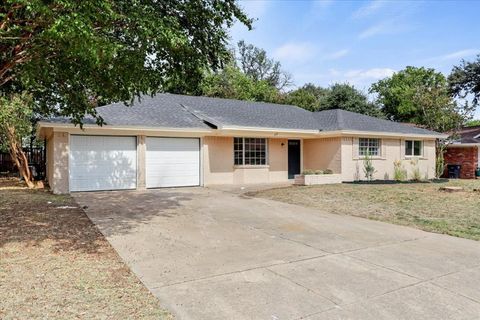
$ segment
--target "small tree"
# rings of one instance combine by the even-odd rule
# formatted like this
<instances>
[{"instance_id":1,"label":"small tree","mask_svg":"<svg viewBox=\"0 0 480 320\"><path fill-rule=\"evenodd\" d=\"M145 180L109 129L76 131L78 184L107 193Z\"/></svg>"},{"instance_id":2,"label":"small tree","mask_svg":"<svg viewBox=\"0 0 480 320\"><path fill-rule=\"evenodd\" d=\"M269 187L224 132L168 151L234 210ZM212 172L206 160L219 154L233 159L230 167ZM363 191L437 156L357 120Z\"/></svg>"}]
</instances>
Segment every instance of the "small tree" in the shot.
<instances>
[{"instance_id":1,"label":"small tree","mask_svg":"<svg viewBox=\"0 0 480 320\"><path fill-rule=\"evenodd\" d=\"M30 95L24 94L14 94L10 97L0 96L0 135L1 139L6 141L6 145L8 146L8 150L14 163L19 170L20 174L24 179L29 188L33 188L34 186L32 173L28 165L28 159L22 148L22 140L31 133L32 128L31 124L32 110L32 100Z\"/></svg>"},{"instance_id":2,"label":"small tree","mask_svg":"<svg viewBox=\"0 0 480 320\"><path fill-rule=\"evenodd\" d=\"M367 153L364 157L363 162L364 168L363 168L365 176L368 181L372 181L373 180L373 176L376 171L373 165L373 161L371 156L369 152L367 152Z\"/></svg>"}]
</instances>

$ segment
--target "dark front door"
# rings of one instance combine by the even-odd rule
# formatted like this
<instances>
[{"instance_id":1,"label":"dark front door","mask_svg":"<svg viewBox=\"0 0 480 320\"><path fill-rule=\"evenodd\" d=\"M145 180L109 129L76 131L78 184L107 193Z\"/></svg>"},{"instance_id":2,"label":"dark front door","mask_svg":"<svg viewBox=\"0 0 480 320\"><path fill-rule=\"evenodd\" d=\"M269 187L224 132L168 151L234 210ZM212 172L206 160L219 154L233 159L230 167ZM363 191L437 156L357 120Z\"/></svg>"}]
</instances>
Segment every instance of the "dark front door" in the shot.
<instances>
[{"instance_id":1,"label":"dark front door","mask_svg":"<svg viewBox=\"0 0 480 320\"><path fill-rule=\"evenodd\" d=\"M300 162L301 158L300 160L301 145L300 140L288 140L288 177L289 179L293 179L295 174L300 174L301 167Z\"/></svg>"}]
</instances>

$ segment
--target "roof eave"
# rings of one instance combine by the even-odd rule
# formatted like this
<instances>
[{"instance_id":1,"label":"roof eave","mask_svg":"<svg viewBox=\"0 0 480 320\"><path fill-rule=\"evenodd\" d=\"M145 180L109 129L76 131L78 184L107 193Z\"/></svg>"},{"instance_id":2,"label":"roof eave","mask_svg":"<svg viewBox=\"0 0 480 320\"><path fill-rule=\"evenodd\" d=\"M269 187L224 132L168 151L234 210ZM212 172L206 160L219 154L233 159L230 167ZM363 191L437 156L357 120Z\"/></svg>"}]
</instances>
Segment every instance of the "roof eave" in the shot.
<instances>
[{"instance_id":1,"label":"roof eave","mask_svg":"<svg viewBox=\"0 0 480 320\"><path fill-rule=\"evenodd\" d=\"M339 135L342 136L376 136L395 137L418 138L442 139L448 139L448 135L437 133L439 134L431 134L409 133L396 133L392 132L372 131L351 130L347 130L341 129L343 130L326 131L322 131L317 134L323 136Z\"/></svg>"}]
</instances>

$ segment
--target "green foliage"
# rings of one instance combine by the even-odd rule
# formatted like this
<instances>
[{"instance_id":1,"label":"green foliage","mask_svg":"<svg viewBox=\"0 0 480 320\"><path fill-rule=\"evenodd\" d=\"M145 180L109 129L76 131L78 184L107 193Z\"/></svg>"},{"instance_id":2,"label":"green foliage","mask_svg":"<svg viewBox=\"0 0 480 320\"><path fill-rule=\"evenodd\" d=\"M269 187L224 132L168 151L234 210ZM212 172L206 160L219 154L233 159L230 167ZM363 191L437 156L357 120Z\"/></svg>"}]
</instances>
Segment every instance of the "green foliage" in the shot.
<instances>
[{"instance_id":1,"label":"green foliage","mask_svg":"<svg viewBox=\"0 0 480 320\"><path fill-rule=\"evenodd\" d=\"M422 178L419 166L418 160L419 159L415 158L410 161L412 168L412 180L418 182L422 180Z\"/></svg>"},{"instance_id":2,"label":"green foliage","mask_svg":"<svg viewBox=\"0 0 480 320\"><path fill-rule=\"evenodd\" d=\"M329 169L327 169L322 172L325 174L333 174L333 170Z\"/></svg>"},{"instance_id":3,"label":"green foliage","mask_svg":"<svg viewBox=\"0 0 480 320\"><path fill-rule=\"evenodd\" d=\"M466 99L470 96L472 96L472 104L475 108L477 106L480 98L480 53L473 62L462 60L460 65L454 67L451 73L448 78L449 86L451 92L457 97L462 99Z\"/></svg>"},{"instance_id":4,"label":"green foliage","mask_svg":"<svg viewBox=\"0 0 480 320\"><path fill-rule=\"evenodd\" d=\"M358 90L354 86L347 84L341 84L337 83L327 89L310 84L308 84L298 89L289 92L286 96L285 101L286 103L296 105L311 111L316 111L332 109L340 109L376 117L383 117L381 110L373 103L368 100L367 96Z\"/></svg>"},{"instance_id":5,"label":"green foliage","mask_svg":"<svg viewBox=\"0 0 480 320\"><path fill-rule=\"evenodd\" d=\"M453 100L449 93L446 79L441 73L429 68L418 68L409 66L405 69L395 73L392 77L381 80L371 86L370 92L376 94L383 111L389 119L396 121L414 123L432 130L443 132L455 130L470 117L473 110L468 104L460 105Z\"/></svg>"},{"instance_id":6,"label":"green foliage","mask_svg":"<svg viewBox=\"0 0 480 320\"><path fill-rule=\"evenodd\" d=\"M333 171L330 169L320 170L306 169L301 173L304 175L320 175L329 174L333 174Z\"/></svg>"},{"instance_id":7,"label":"green foliage","mask_svg":"<svg viewBox=\"0 0 480 320\"><path fill-rule=\"evenodd\" d=\"M276 88L272 86L265 80L261 80L257 81L250 78L235 66L230 65L218 72L214 72L207 74L201 84L201 91L203 95L214 97L235 99L244 100L270 102L278 102L280 94Z\"/></svg>"},{"instance_id":8,"label":"green foliage","mask_svg":"<svg viewBox=\"0 0 480 320\"><path fill-rule=\"evenodd\" d=\"M238 42L238 55L236 58L239 67L245 75L256 82L261 81L266 81L271 86L281 90L292 84L291 75L282 70L280 62L268 57L265 50L257 47L251 44L246 44L243 40Z\"/></svg>"},{"instance_id":9,"label":"green foliage","mask_svg":"<svg viewBox=\"0 0 480 320\"><path fill-rule=\"evenodd\" d=\"M363 161L363 168L364 174L366 178L368 181L372 181L373 179L374 174L376 171L373 165L373 161L371 155L368 153L364 156Z\"/></svg>"},{"instance_id":10,"label":"green foliage","mask_svg":"<svg viewBox=\"0 0 480 320\"><path fill-rule=\"evenodd\" d=\"M469 120L471 121L467 121L464 126L467 127L469 127L480 126L480 120Z\"/></svg>"},{"instance_id":11,"label":"green foliage","mask_svg":"<svg viewBox=\"0 0 480 320\"><path fill-rule=\"evenodd\" d=\"M30 134L32 130L31 120L33 112L32 111L32 99L30 95L26 94L13 94L10 96L0 96L0 149L7 151L10 149L9 138L12 138L21 145L22 139ZM9 137L7 132L13 134L13 137Z\"/></svg>"},{"instance_id":12,"label":"green foliage","mask_svg":"<svg viewBox=\"0 0 480 320\"><path fill-rule=\"evenodd\" d=\"M402 162L401 160L398 160L394 161L394 180L397 181L403 181L407 179L407 173L403 166Z\"/></svg>"},{"instance_id":13,"label":"green foliage","mask_svg":"<svg viewBox=\"0 0 480 320\"><path fill-rule=\"evenodd\" d=\"M439 179L443 175L445 168L446 165L444 157L447 148L447 144L441 142L437 142L436 147L435 169L435 178Z\"/></svg>"},{"instance_id":14,"label":"green foliage","mask_svg":"<svg viewBox=\"0 0 480 320\"><path fill-rule=\"evenodd\" d=\"M226 45L228 38L227 29L237 20L251 28L251 22L233 0L178 1L92 0L4 0L0 6L1 25L0 32L0 88L2 94L27 92L33 95L38 111L44 114L56 113L71 117L76 123L80 122L86 113L96 116L95 107L100 104L116 101L131 101L135 95L166 90L177 92L194 92L206 69L216 69L230 57Z\"/></svg>"}]
</instances>

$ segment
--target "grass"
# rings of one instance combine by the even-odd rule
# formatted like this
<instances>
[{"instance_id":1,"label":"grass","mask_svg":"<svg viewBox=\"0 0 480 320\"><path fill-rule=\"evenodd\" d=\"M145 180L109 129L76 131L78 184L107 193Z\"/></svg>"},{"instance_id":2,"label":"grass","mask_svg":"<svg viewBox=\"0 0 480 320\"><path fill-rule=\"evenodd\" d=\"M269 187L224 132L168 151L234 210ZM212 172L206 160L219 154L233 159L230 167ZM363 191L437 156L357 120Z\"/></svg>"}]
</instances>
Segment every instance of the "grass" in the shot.
<instances>
[{"instance_id":1,"label":"grass","mask_svg":"<svg viewBox=\"0 0 480 320\"><path fill-rule=\"evenodd\" d=\"M70 196L57 196L43 190L28 190L15 179L2 179L0 185L0 319L168 319L172 318L160 305L158 300L147 290L123 262L102 235Z\"/></svg>"},{"instance_id":2,"label":"grass","mask_svg":"<svg viewBox=\"0 0 480 320\"><path fill-rule=\"evenodd\" d=\"M392 223L414 227L427 231L439 233L476 240L480 240L480 192L475 190L480 188L480 180L458 180L452 181L417 183L368 183L309 186L298 186L268 190L257 192L256 196L319 209L326 212L338 214L357 216ZM438 190L443 186L460 186L464 188L463 192L449 193Z\"/></svg>"}]
</instances>

